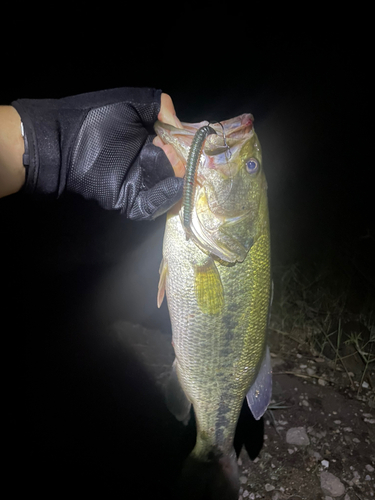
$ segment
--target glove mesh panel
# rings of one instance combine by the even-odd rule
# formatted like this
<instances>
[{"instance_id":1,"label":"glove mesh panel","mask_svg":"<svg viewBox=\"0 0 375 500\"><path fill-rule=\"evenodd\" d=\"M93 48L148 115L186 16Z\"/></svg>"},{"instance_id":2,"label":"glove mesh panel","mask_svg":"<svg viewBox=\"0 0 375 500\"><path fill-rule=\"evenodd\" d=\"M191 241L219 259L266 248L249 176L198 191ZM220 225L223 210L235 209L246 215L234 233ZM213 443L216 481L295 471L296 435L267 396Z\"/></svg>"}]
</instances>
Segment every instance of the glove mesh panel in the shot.
<instances>
[{"instance_id":1,"label":"glove mesh panel","mask_svg":"<svg viewBox=\"0 0 375 500\"><path fill-rule=\"evenodd\" d=\"M71 166L68 173L67 185L70 190L81 194L88 199L95 199L103 206L109 209L118 205L121 186L131 165L132 159L136 158L149 137L147 132L142 126L139 120L137 107L144 107L141 111L144 118L148 108L140 104L116 103L97 108L89 111L82 125L73 148ZM142 175L132 176L135 191L139 192ZM153 112L150 108L149 112L151 121Z\"/></svg>"}]
</instances>

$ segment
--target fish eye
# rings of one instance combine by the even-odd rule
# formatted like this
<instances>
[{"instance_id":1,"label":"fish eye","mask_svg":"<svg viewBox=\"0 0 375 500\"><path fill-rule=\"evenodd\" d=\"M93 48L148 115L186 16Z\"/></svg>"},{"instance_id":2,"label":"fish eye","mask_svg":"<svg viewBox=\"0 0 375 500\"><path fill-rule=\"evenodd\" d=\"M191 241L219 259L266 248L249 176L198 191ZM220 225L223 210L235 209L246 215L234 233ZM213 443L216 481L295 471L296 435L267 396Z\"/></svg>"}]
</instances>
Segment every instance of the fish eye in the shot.
<instances>
[{"instance_id":1,"label":"fish eye","mask_svg":"<svg viewBox=\"0 0 375 500\"><path fill-rule=\"evenodd\" d=\"M259 163L257 159L255 158L250 158L246 163L246 169L248 173L253 174L257 172L259 168Z\"/></svg>"}]
</instances>

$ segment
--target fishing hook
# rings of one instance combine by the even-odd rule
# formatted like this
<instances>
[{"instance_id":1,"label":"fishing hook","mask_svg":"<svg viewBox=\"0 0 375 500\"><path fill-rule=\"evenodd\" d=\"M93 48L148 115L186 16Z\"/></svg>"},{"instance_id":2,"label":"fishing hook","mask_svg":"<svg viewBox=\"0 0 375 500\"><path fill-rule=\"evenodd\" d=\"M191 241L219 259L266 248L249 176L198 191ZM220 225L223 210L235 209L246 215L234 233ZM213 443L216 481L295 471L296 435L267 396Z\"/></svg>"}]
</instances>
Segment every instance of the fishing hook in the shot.
<instances>
[{"instance_id":1,"label":"fishing hook","mask_svg":"<svg viewBox=\"0 0 375 500\"><path fill-rule=\"evenodd\" d=\"M220 121L215 121L217 122L211 122L212 124L217 123L222 127L223 137L224 146L226 149L227 150L225 154L226 156L227 161L231 159L232 155L230 150L230 146L227 144L226 139L225 129L223 125Z\"/></svg>"}]
</instances>

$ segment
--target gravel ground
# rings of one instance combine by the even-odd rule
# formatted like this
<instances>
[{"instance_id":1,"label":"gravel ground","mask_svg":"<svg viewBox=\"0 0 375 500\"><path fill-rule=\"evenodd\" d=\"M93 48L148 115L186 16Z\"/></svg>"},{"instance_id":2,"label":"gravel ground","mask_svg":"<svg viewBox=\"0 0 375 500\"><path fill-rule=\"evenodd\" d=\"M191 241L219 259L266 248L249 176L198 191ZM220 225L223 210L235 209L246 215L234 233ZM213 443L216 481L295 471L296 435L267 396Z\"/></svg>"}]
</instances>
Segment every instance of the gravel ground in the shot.
<instances>
[{"instance_id":1,"label":"gravel ground","mask_svg":"<svg viewBox=\"0 0 375 500\"><path fill-rule=\"evenodd\" d=\"M336 370L332 361L311 354L310 350L283 338L284 345L280 348L280 341L276 333L271 340L271 347L273 351L274 377L273 403L265 416L264 446L255 460L251 462L243 450L240 457L242 467L242 485L240 498L262 498L275 500L280 499L298 498L313 500L336 498L369 500L374 497L375 487L375 422L374 393L367 382L360 392L350 389L346 373Z\"/></svg>"}]
</instances>

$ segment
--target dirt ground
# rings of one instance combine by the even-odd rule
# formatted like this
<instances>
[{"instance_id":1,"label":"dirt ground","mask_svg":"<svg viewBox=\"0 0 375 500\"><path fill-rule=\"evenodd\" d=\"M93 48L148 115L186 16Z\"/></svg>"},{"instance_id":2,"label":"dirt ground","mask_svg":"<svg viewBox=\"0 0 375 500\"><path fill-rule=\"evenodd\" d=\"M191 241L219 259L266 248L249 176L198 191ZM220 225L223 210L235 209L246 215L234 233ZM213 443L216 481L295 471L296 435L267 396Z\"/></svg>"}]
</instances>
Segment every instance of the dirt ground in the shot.
<instances>
[{"instance_id":1,"label":"dirt ground","mask_svg":"<svg viewBox=\"0 0 375 500\"><path fill-rule=\"evenodd\" d=\"M373 384L373 372L369 372L363 387L359 387L358 374L348 373L354 385L351 386L347 373L339 365L311 350L308 343L297 341L278 331L273 323L270 334L270 343L273 366L273 396L270 408L265 414L263 444L252 461L243 445L239 458L241 489L239 499L256 499L285 500L289 499L326 500L332 498L369 500L375 496L375 410ZM127 346L131 345L133 350L159 386L163 386L168 374L173 355L168 336L142 328L119 322L113 331Z\"/></svg>"}]
</instances>

